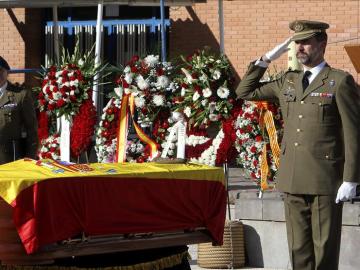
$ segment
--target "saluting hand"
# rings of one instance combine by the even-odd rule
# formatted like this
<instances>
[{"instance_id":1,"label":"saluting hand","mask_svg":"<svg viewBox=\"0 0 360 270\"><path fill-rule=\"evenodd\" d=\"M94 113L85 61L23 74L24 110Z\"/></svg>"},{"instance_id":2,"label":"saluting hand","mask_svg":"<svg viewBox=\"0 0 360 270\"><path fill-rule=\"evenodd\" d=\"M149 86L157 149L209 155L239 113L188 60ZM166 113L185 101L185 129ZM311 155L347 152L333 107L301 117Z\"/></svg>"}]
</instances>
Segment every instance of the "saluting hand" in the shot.
<instances>
[{"instance_id":1,"label":"saluting hand","mask_svg":"<svg viewBox=\"0 0 360 270\"><path fill-rule=\"evenodd\" d=\"M263 57L263 60L267 62L270 62L275 60L279 58L281 55L289 50L288 46L291 42L291 37L287 39L282 43L278 45L274 48L266 53L265 54Z\"/></svg>"},{"instance_id":2,"label":"saluting hand","mask_svg":"<svg viewBox=\"0 0 360 270\"><path fill-rule=\"evenodd\" d=\"M356 197L356 188L358 184L359 183L353 182L343 182L341 186L339 187L335 202L338 203L341 201L346 201L350 200L355 197Z\"/></svg>"}]
</instances>

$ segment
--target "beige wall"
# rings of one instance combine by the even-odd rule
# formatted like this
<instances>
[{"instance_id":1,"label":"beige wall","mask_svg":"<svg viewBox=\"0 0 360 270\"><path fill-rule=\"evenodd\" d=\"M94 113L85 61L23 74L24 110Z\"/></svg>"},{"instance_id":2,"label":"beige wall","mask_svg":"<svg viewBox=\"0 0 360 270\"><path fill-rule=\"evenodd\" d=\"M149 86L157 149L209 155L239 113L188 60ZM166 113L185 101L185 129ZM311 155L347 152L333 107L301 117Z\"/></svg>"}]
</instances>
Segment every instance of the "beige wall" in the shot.
<instances>
[{"instance_id":1,"label":"beige wall","mask_svg":"<svg viewBox=\"0 0 360 270\"><path fill-rule=\"evenodd\" d=\"M289 22L298 19L305 19L325 21L330 24L328 45L326 55L326 59L330 65L336 68L343 69L353 74L355 78L359 83L359 78L344 49L345 44L360 43L359 23L360 0L292 0L224 0L225 51L235 69L241 78L244 73L248 63L258 57L289 36L291 32L288 27ZM207 0L207 3L197 4L191 7L171 8L170 13L172 24L170 39L170 53L174 57L179 53L188 54L200 47L207 44L218 50L219 46L218 0ZM286 69L288 59L284 56L275 62L277 69ZM355 39L350 41L347 39Z\"/></svg>"},{"instance_id":2,"label":"beige wall","mask_svg":"<svg viewBox=\"0 0 360 270\"><path fill-rule=\"evenodd\" d=\"M42 50L43 43L41 22L42 10L40 9L25 9L17 8L15 9L0 9L0 55L6 59L11 67L15 69L30 68L39 68L41 64ZM34 74L25 75L23 74L11 74L9 78L10 81L22 83L25 82L30 86L36 83L33 78Z\"/></svg>"}]
</instances>

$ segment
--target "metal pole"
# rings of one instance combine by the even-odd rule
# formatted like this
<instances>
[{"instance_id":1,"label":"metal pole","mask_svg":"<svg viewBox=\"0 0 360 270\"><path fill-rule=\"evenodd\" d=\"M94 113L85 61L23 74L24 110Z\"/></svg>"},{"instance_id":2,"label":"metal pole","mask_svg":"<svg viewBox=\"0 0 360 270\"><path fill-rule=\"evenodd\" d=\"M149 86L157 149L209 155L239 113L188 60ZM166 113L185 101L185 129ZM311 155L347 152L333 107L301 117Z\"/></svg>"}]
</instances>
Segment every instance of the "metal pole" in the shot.
<instances>
[{"instance_id":1,"label":"metal pole","mask_svg":"<svg viewBox=\"0 0 360 270\"><path fill-rule=\"evenodd\" d=\"M165 5L164 1L166 0L160 0L160 4L161 18L161 38L162 56L161 58L163 63L164 62L166 61L166 53L167 55L166 48L166 36L165 19Z\"/></svg>"},{"instance_id":2,"label":"metal pole","mask_svg":"<svg viewBox=\"0 0 360 270\"><path fill-rule=\"evenodd\" d=\"M59 63L60 56L59 55L59 34L58 17L58 13L57 8L58 8L55 4L53 7L53 17L54 29L53 34L54 34L53 38L54 42L54 51L56 62Z\"/></svg>"},{"instance_id":3,"label":"metal pole","mask_svg":"<svg viewBox=\"0 0 360 270\"><path fill-rule=\"evenodd\" d=\"M99 1L98 6L97 20L96 31L96 35L95 56L95 66L99 66L101 62L101 49L102 29L103 5L103 1ZM98 82L99 78L99 74L96 74L94 78L94 84L92 98L93 98L93 102L98 112L99 112L98 104L99 102L99 87Z\"/></svg>"},{"instance_id":4,"label":"metal pole","mask_svg":"<svg viewBox=\"0 0 360 270\"><path fill-rule=\"evenodd\" d=\"M225 54L224 39L224 19L223 4L223 0L218 0L218 4L219 22L220 46L220 52L221 54Z\"/></svg>"}]
</instances>

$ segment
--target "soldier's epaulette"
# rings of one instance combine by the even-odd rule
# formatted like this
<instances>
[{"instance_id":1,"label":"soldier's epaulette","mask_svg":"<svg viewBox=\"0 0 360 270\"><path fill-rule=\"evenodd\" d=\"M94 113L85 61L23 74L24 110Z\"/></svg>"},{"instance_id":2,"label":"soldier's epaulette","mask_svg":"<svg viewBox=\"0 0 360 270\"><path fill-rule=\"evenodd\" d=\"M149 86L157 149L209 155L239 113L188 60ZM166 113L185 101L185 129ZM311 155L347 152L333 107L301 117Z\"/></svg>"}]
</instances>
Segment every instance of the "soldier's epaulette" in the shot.
<instances>
[{"instance_id":1,"label":"soldier's epaulette","mask_svg":"<svg viewBox=\"0 0 360 270\"><path fill-rule=\"evenodd\" d=\"M330 72L333 73L337 73L342 75L345 76L352 75L348 72L343 70L330 67Z\"/></svg>"}]
</instances>

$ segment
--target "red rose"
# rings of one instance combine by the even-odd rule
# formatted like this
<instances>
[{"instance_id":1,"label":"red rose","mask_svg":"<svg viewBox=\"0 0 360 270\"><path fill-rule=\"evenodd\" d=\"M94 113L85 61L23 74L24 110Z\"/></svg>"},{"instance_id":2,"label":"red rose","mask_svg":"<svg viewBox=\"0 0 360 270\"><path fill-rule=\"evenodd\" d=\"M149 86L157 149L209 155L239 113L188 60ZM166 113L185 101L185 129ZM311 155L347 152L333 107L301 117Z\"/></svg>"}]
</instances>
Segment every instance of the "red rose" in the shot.
<instances>
[{"instance_id":1,"label":"red rose","mask_svg":"<svg viewBox=\"0 0 360 270\"><path fill-rule=\"evenodd\" d=\"M65 105L65 101L63 99L59 99L56 103L56 106L59 108Z\"/></svg>"},{"instance_id":2,"label":"red rose","mask_svg":"<svg viewBox=\"0 0 360 270\"><path fill-rule=\"evenodd\" d=\"M133 66L131 68L131 72L133 73L137 73L138 71L137 67Z\"/></svg>"},{"instance_id":3,"label":"red rose","mask_svg":"<svg viewBox=\"0 0 360 270\"><path fill-rule=\"evenodd\" d=\"M53 104L49 104L48 107L49 110L51 111L55 109L55 105Z\"/></svg>"},{"instance_id":4,"label":"red rose","mask_svg":"<svg viewBox=\"0 0 360 270\"><path fill-rule=\"evenodd\" d=\"M250 150L252 153L256 153L257 152L257 148L254 146L253 145L250 149Z\"/></svg>"},{"instance_id":5,"label":"red rose","mask_svg":"<svg viewBox=\"0 0 360 270\"><path fill-rule=\"evenodd\" d=\"M129 88L129 84L123 79L122 80L122 84L123 88Z\"/></svg>"},{"instance_id":6,"label":"red rose","mask_svg":"<svg viewBox=\"0 0 360 270\"><path fill-rule=\"evenodd\" d=\"M163 122L165 123L162 123L161 127L162 125L162 128L167 129L169 127L169 123L167 122Z\"/></svg>"},{"instance_id":7,"label":"red rose","mask_svg":"<svg viewBox=\"0 0 360 270\"><path fill-rule=\"evenodd\" d=\"M138 55L134 55L131 60L131 61L135 62L139 60L139 56Z\"/></svg>"},{"instance_id":8,"label":"red rose","mask_svg":"<svg viewBox=\"0 0 360 270\"><path fill-rule=\"evenodd\" d=\"M256 136L255 140L257 141L255 142L261 142L263 139L261 135L257 135L259 136Z\"/></svg>"},{"instance_id":9,"label":"red rose","mask_svg":"<svg viewBox=\"0 0 360 270\"><path fill-rule=\"evenodd\" d=\"M103 120L103 125L106 129L107 128L111 125L110 124L106 119L104 122Z\"/></svg>"},{"instance_id":10,"label":"red rose","mask_svg":"<svg viewBox=\"0 0 360 270\"><path fill-rule=\"evenodd\" d=\"M194 90L198 92L200 94L201 94L201 90L202 90L200 86L195 84L194 86Z\"/></svg>"},{"instance_id":11,"label":"red rose","mask_svg":"<svg viewBox=\"0 0 360 270\"><path fill-rule=\"evenodd\" d=\"M108 108L106 111L107 114L109 115L113 114L113 109L112 108Z\"/></svg>"},{"instance_id":12,"label":"red rose","mask_svg":"<svg viewBox=\"0 0 360 270\"><path fill-rule=\"evenodd\" d=\"M164 70L161 68L157 69L156 72L157 76L161 76L164 75Z\"/></svg>"}]
</instances>

